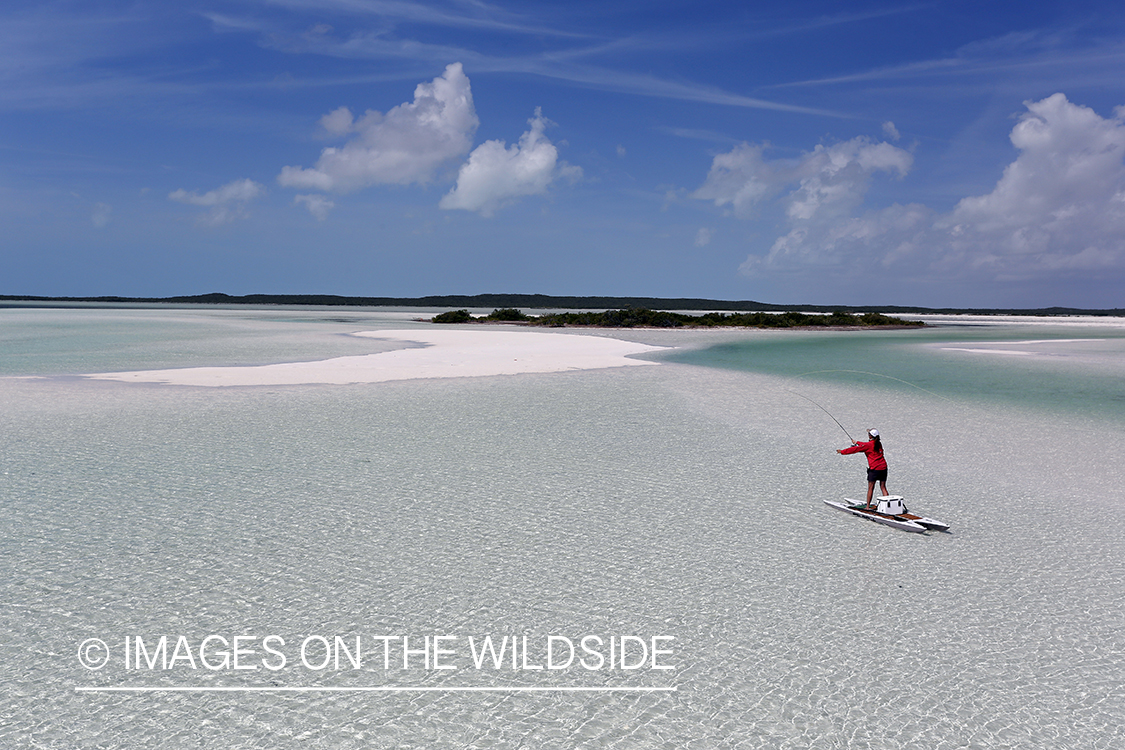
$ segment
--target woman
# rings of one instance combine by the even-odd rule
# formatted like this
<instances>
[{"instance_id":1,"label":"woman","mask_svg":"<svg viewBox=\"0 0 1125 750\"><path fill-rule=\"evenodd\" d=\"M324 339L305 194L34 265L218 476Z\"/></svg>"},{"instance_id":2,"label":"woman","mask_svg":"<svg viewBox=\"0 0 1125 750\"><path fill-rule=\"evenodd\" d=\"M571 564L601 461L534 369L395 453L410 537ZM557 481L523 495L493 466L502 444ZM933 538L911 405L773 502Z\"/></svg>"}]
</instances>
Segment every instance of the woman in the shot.
<instances>
[{"instance_id":1,"label":"woman","mask_svg":"<svg viewBox=\"0 0 1125 750\"><path fill-rule=\"evenodd\" d=\"M868 508L872 508L872 501L873 493L876 482L880 483L883 496L889 494L886 486L887 470L887 463L884 456L879 431L873 428L868 430L869 442L854 442L851 447L836 451L842 455L862 452L866 454L868 462L868 486L866 504Z\"/></svg>"}]
</instances>

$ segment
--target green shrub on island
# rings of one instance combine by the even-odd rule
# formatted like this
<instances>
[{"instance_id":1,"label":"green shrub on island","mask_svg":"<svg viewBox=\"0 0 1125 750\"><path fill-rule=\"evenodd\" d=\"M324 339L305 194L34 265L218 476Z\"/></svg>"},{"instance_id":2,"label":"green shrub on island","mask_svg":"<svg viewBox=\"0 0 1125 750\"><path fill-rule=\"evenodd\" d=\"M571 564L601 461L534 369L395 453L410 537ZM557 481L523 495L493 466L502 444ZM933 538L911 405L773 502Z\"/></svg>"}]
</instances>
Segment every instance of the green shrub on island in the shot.
<instances>
[{"instance_id":1,"label":"green shrub on island","mask_svg":"<svg viewBox=\"0 0 1125 750\"><path fill-rule=\"evenodd\" d=\"M922 326L922 322L904 320L876 313L868 313L861 315L840 311L829 314L808 314L797 312L773 313L756 312L752 313L708 313L698 316L642 309L625 309L601 312L559 313L547 314L529 319L532 325L550 326L647 327L669 328L678 327L744 327L767 328L824 327Z\"/></svg>"},{"instance_id":2,"label":"green shrub on island","mask_svg":"<svg viewBox=\"0 0 1125 750\"><path fill-rule=\"evenodd\" d=\"M449 324L452 323L465 323L473 320L472 315L465 309L445 312L437 315L432 318L433 323Z\"/></svg>"},{"instance_id":3,"label":"green shrub on island","mask_svg":"<svg viewBox=\"0 0 1125 750\"><path fill-rule=\"evenodd\" d=\"M494 309L486 318L485 320L505 322L526 321L530 320L530 317L517 308L502 308L500 309Z\"/></svg>"},{"instance_id":4,"label":"green shrub on island","mask_svg":"<svg viewBox=\"0 0 1125 750\"><path fill-rule=\"evenodd\" d=\"M566 312L529 316L514 308L496 309L486 317L474 318L465 309L440 313L432 319L434 323L499 322L523 322L537 326L562 327L566 326L675 328L682 327L741 327L766 328L829 327L923 326L922 321L910 321L877 313L866 313L859 315L844 311L837 311L830 314L792 312L774 313L759 312L735 313L710 312L699 316L640 308L630 308L597 312Z\"/></svg>"},{"instance_id":5,"label":"green shrub on island","mask_svg":"<svg viewBox=\"0 0 1125 750\"><path fill-rule=\"evenodd\" d=\"M555 327L568 326L631 327L637 326L666 328L681 327L685 325L698 325L698 319L694 316L638 308L632 309L609 310L602 312L569 312L544 314L531 320L531 325L551 326Z\"/></svg>"}]
</instances>

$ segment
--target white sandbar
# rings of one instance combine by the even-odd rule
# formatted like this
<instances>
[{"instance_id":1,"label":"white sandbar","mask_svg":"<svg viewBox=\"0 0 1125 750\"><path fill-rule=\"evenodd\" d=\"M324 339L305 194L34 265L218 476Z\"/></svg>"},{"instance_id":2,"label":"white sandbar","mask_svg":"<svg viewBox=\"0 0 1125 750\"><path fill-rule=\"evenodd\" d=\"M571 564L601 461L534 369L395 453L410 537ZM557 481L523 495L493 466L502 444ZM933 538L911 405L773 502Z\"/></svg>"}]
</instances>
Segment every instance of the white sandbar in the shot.
<instances>
[{"instance_id":1,"label":"white sandbar","mask_svg":"<svg viewBox=\"0 0 1125 750\"><path fill-rule=\"evenodd\" d=\"M593 369L657 364L653 362L627 358L632 355L663 349L655 346L599 336L523 331L437 329L429 331L415 330L367 330L354 335L379 339L422 344L423 348L409 348L364 355L339 357L319 361L284 363L255 366L203 367L90 374L84 377L127 382L199 386L239 386L370 383L411 379L469 377Z\"/></svg>"},{"instance_id":2,"label":"white sandbar","mask_svg":"<svg viewBox=\"0 0 1125 750\"><path fill-rule=\"evenodd\" d=\"M940 347L944 351L951 351L986 354L1015 355L1034 355L1035 352L1020 350L1009 350L988 348L972 347Z\"/></svg>"}]
</instances>

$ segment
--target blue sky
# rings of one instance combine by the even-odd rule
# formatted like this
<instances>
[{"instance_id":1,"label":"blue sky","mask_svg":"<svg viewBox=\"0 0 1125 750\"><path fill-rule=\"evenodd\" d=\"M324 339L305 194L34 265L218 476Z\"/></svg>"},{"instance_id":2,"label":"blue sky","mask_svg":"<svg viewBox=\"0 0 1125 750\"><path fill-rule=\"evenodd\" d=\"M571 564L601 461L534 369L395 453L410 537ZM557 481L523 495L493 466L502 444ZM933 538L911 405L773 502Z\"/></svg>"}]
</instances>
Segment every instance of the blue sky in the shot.
<instances>
[{"instance_id":1,"label":"blue sky","mask_svg":"<svg viewBox=\"0 0 1125 750\"><path fill-rule=\"evenodd\" d=\"M0 294L161 296L213 292L412 296L493 292L751 299L776 303L1125 307L1125 12L1119 2L750 2L408 2L404 0L190 0L183 2L48 2L6 2L0 12Z\"/></svg>"}]
</instances>

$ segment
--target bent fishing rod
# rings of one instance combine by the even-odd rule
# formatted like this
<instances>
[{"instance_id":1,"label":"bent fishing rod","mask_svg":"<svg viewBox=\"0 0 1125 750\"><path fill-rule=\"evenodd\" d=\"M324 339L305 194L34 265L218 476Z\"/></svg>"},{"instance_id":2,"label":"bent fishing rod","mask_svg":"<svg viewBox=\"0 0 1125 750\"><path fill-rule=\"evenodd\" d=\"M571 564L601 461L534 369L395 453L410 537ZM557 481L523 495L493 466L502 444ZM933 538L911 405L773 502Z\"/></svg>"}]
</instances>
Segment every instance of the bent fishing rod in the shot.
<instances>
[{"instance_id":1,"label":"bent fishing rod","mask_svg":"<svg viewBox=\"0 0 1125 750\"><path fill-rule=\"evenodd\" d=\"M790 390L788 391L812 403L826 413L845 433L853 445L857 442L850 435L840 422L826 409L821 405L812 399L802 394L795 391Z\"/></svg>"},{"instance_id":2,"label":"bent fishing rod","mask_svg":"<svg viewBox=\"0 0 1125 750\"><path fill-rule=\"evenodd\" d=\"M954 400L905 380L880 373L849 369L827 369L802 373L790 377L794 379L811 375L831 373L850 373L867 375L889 379L909 386L941 399L955 403ZM853 444L857 443L838 420L820 404L808 397L787 387L786 390L814 404L828 415L846 434Z\"/></svg>"}]
</instances>

